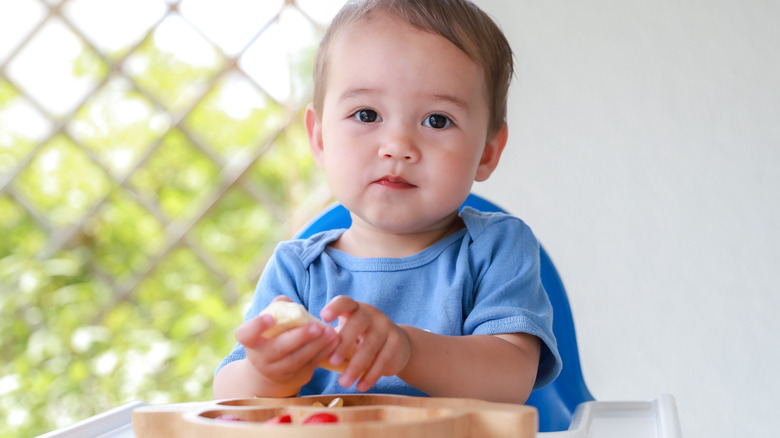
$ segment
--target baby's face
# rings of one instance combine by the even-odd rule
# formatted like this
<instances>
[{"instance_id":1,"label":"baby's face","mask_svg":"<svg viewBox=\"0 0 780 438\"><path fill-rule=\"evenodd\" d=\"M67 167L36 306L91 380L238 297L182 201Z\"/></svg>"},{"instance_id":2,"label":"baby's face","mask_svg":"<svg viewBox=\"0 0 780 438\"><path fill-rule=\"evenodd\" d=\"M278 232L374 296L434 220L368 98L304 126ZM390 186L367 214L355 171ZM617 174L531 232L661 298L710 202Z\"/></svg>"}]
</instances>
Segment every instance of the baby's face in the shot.
<instances>
[{"instance_id":1,"label":"baby's face","mask_svg":"<svg viewBox=\"0 0 780 438\"><path fill-rule=\"evenodd\" d=\"M353 213L353 218L379 230L404 233L412 233L430 230L448 223L469 192L474 181L486 179L496 164L484 164L483 152L494 147L488 137L489 109L483 70L462 51L443 37L416 29L391 16L374 14L342 30L333 42L329 56L326 90L321 117L319 121L321 148L313 147L318 164L324 167L329 184L337 199Z\"/></svg>"}]
</instances>

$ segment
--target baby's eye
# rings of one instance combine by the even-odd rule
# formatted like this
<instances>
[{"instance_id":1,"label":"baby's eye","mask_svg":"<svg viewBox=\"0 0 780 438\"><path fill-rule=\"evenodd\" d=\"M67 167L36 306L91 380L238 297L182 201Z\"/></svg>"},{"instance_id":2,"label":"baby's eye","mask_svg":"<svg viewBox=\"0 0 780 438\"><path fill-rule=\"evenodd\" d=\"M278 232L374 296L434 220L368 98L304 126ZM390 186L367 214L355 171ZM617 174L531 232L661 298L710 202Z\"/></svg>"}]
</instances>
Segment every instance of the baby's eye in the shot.
<instances>
[{"instance_id":1,"label":"baby's eye","mask_svg":"<svg viewBox=\"0 0 780 438\"><path fill-rule=\"evenodd\" d=\"M356 111L353 116L359 121L363 123L372 123L383 120L380 117L377 112L369 109L363 109Z\"/></svg>"},{"instance_id":2,"label":"baby's eye","mask_svg":"<svg viewBox=\"0 0 780 438\"><path fill-rule=\"evenodd\" d=\"M449 117L439 114L434 114L427 116L423 123L424 126L429 127L436 129L443 129L448 127L452 125L452 121Z\"/></svg>"}]
</instances>

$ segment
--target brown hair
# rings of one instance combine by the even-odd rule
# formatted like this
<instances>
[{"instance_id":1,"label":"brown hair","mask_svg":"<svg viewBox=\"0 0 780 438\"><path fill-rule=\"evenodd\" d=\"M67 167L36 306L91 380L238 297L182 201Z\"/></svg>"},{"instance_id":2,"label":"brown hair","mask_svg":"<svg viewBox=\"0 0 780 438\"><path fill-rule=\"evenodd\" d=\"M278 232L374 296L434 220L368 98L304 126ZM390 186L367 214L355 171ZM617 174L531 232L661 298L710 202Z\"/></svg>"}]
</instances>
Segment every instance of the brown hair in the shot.
<instances>
[{"instance_id":1,"label":"brown hair","mask_svg":"<svg viewBox=\"0 0 780 438\"><path fill-rule=\"evenodd\" d=\"M321 42L316 56L314 68L314 106L320 117L325 94L325 85L327 81L327 59L330 46L340 30L358 21L372 11L377 9L394 15L413 27L444 37L458 47L483 69L487 86L490 115L489 134L494 135L506 121L507 95L511 78L513 74L513 63L512 52L508 42L497 24L483 11L468 0L353 0L344 5L332 21Z\"/></svg>"}]
</instances>

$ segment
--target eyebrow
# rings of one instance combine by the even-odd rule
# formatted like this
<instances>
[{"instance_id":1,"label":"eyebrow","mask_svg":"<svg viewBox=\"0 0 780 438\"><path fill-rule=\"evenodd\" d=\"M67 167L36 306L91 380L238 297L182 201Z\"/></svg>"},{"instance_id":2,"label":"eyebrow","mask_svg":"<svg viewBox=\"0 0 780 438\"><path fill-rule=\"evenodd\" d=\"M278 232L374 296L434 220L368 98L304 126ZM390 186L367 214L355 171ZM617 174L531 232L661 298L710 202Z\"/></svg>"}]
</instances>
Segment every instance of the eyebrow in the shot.
<instances>
[{"instance_id":1,"label":"eyebrow","mask_svg":"<svg viewBox=\"0 0 780 438\"><path fill-rule=\"evenodd\" d=\"M339 101L343 101L368 95L377 93L377 91L373 89L367 88L353 88L347 90L339 96Z\"/></svg>"},{"instance_id":2,"label":"eyebrow","mask_svg":"<svg viewBox=\"0 0 780 438\"><path fill-rule=\"evenodd\" d=\"M448 102L456 106L460 109L466 111L468 110L468 106L466 102L462 99L456 96L448 94L434 94L429 96L438 101Z\"/></svg>"},{"instance_id":3,"label":"eyebrow","mask_svg":"<svg viewBox=\"0 0 780 438\"><path fill-rule=\"evenodd\" d=\"M462 110L467 111L469 107L465 100L457 96L450 94L431 94L426 96L436 101L449 103L457 107ZM381 94L381 91L370 88L354 88L347 90L339 96L339 101L343 101L368 95L377 94Z\"/></svg>"}]
</instances>

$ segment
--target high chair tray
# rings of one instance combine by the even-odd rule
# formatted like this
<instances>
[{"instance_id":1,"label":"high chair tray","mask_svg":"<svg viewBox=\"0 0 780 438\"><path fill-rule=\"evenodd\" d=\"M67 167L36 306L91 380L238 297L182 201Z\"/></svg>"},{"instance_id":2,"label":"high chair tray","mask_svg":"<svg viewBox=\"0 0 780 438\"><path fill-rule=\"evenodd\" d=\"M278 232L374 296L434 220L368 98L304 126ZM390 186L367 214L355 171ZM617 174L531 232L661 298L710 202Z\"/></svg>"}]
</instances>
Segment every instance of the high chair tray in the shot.
<instances>
[{"instance_id":1,"label":"high chair tray","mask_svg":"<svg viewBox=\"0 0 780 438\"><path fill-rule=\"evenodd\" d=\"M131 402L68 427L45 434L40 438L142 438L160 436L171 438L178 436L218 436L222 437L259 436L257 432L273 426L274 436L296 437L311 436L333 437L366 436L420 436L427 438L458 436L565 438L614 438L630 436L640 438L681 438L680 428L673 396L665 395L651 401L611 402L590 402L579 405L568 431L536 433L536 413L533 408L472 400L368 395L344 395L344 408L317 408L310 405L315 401L328 402L337 396L325 396L284 399L262 399L215 401L164 405L148 405L142 402ZM214 420L215 416L238 413L249 419L260 421L281 413L290 413L296 424L270 426L259 423ZM309 414L324 411L337 413L345 423L338 425L300 425L300 420ZM358 426L365 426L375 424L371 430ZM135 417L136 430L132 425Z\"/></svg>"},{"instance_id":2,"label":"high chair tray","mask_svg":"<svg viewBox=\"0 0 780 438\"><path fill-rule=\"evenodd\" d=\"M675 401L672 395L664 394L653 400L647 401L597 401L582 403L575 409L569 431L538 433L537 438L620 438L624 437L641 438L682 438L681 429Z\"/></svg>"}]
</instances>

